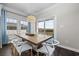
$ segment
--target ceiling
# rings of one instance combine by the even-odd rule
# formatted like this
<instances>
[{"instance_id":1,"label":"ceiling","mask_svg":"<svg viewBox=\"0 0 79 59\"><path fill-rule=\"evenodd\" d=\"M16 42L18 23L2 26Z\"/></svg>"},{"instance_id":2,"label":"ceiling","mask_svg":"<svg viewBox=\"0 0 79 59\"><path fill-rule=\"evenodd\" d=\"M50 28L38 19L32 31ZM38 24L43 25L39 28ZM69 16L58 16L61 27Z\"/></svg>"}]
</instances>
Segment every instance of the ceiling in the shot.
<instances>
[{"instance_id":1,"label":"ceiling","mask_svg":"<svg viewBox=\"0 0 79 59\"><path fill-rule=\"evenodd\" d=\"M56 3L4 3L5 6L11 8L12 8L18 11L25 13L25 16L31 15L35 15L34 14L43 10L54 5Z\"/></svg>"}]
</instances>

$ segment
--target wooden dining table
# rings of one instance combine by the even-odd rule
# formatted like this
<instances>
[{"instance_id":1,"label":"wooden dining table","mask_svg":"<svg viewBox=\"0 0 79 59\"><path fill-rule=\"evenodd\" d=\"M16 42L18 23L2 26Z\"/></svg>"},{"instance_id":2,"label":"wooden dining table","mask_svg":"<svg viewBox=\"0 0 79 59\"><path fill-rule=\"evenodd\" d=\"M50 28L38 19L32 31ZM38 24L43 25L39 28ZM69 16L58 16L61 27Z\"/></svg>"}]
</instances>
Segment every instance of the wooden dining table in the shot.
<instances>
[{"instance_id":1,"label":"wooden dining table","mask_svg":"<svg viewBox=\"0 0 79 59\"><path fill-rule=\"evenodd\" d=\"M35 45L39 45L44 42L52 38L53 36L46 35L42 34L35 34L34 36L30 36L25 34L17 34L15 35L23 39L24 40L29 42Z\"/></svg>"},{"instance_id":2,"label":"wooden dining table","mask_svg":"<svg viewBox=\"0 0 79 59\"><path fill-rule=\"evenodd\" d=\"M21 34L14 34L17 36L21 38L22 38L23 41L27 41L29 45L30 42L31 47L32 45L33 50L37 51L38 48L41 47L42 43L45 42L50 39L54 37L53 36L41 34L36 34L32 36L33 35L29 36L31 35ZM39 53L36 54L39 55Z\"/></svg>"}]
</instances>

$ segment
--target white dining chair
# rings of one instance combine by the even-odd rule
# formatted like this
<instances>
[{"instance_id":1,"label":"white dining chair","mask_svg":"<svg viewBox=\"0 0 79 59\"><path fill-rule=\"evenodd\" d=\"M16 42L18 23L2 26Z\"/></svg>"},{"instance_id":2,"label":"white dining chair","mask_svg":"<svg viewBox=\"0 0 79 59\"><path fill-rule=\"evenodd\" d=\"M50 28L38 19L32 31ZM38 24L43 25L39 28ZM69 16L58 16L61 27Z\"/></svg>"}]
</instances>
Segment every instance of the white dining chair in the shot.
<instances>
[{"instance_id":1,"label":"white dining chair","mask_svg":"<svg viewBox=\"0 0 79 59\"><path fill-rule=\"evenodd\" d=\"M9 43L13 42L11 41L22 42L26 42L28 41L23 41L22 38L19 37L15 35L12 35L8 37L10 41Z\"/></svg>"},{"instance_id":2,"label":"white dining chair","mask_svg":"<svg viewBox=\"0 0 79 59\"><path fill-rule=\"evenodd\" d=\"M28 43L27 45L24 41L24 43L21 43L19 48L18 46L17 49L19 53L20 56L22 52L26 51L31 50L31 56L32 54L32 48Z\"/></svg>"},{"instance_id":3,"label":"white dining chair","mask_svg":"<svg viewBox=\"0 0 79 59\"><path fill-rule=\"evenodd\" d=\"M17 51L18 51L19 55L20 56L22 52L26 51L31 50L31 56L32 54L32 47L28 44L25 42L18 41L14 41L12 42Z\"/></svg>"},{"instance_id":4,"label":"white dining chair","mask_svg":"<svg viewBox=\"0 0 79 59\"><path fill-rule=\"evenodd\" d=\"M43 43L43 47L42 47L36 50L37 51L37 55L39 55L39 52L44 53L46 54L46 56L50 56L53 55L55 48L54 46L56 45L59 44L59 41L56 40L52 41L51 45L49 42L48 43L46 42L46 43ZM56 42L55 41L56 41ZM55 43L54 43L55 42Z\"/></svg>"},{"instance_id":5,"label":"white dining chair","mask_svg":"<svg viewBox=\"0 0 79 59\"><path fill-rule=\"evenodd\" d=\"M11 43L13 43L14 47L15 47L19 54L20 56L22 52L27 51L30 49L31 51L31 56L32 54L32 46L29 45L29 43L28 45L26 41L22 42L24 41L19 41L19 38L18 40L16 39L12 40Z\"/></svg>"},{"instance_id":6,"label":"white dining chair","mask_svg":"<svg viewBox=\"0 0 79 59\"><path fill-rule=\"evenodd\" d=\"M53 53L55 49L55 48L48 45L42 45L44 46L38 49L37 50L37 55L39 55L39 52L46 54L46 56L51 56Z\"/></svg>"},{"instance_id":7,"label":"white dining chair","mask_svg":"<svg viewBox=\"0 0 79 59\"><path fill-rule=\"evenodd\" d=\"M9 44L10 43L12 42L10 41L22 41L22 39L18 37L17 36L12 34L13 35L8 35Z\"/></svg>"},{"instance_id":8,"label":"white dining chair","mask_svg":"<svg viewBox=\"0 0 79 59\"><path fill-rule=\"evenodd\" d=\"M59 43L59 41L53 38L51 38L51 39L43 43L45 44L45 43L50 45L50 46L54 45L58 45Z\"/></svg>"}]
</instances>

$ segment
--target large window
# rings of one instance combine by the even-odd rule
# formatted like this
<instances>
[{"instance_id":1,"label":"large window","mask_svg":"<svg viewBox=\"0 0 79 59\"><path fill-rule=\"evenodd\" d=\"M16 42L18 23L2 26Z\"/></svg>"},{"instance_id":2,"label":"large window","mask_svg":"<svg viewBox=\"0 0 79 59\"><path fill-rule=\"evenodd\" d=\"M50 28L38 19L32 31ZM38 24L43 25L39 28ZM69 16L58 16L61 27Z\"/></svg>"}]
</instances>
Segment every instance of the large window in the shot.
<instances>
[{"instance_id":1,"label":"large window","mask_svg":"<svg viewBox=\"0 0 79 59\"><path fill-rule=\"evenodd\" d=\"M54 29L54 20L49 20L45 21L45 28L48 29Z\"/></svg>"},{"instance_id":2,"label":"large window","mask_svg":"<svg viewBox=\"0 0 79 59\"><path fill-rule=\"evenodd\" d=\"M17 20L15 19L11 19L7 18L7 23L17 23Z\"/></svg>"},{"instance_id":3,"label":"large window","mask_svg":"<svg viewBox=\"0 0 79 59\"><path fill-rule=\"evenodd\" d=\"M42 22L38 22L38 33L40 34L44 34L44 22L40 21Z\"/></svg>"},{"instance_id":4,"label":"large window","mask_svg":"<svg viewBox=\"0 0 79 59\"><path fill-rule=\"evenodd\" d=\"M38 28L44 29L44 22L39 22L38 24Z\"/></svg>"},{"instance_id":5,"label":"large window","mask_svg":"<svg viewBox=\"0 0 79 59\"><path fill-rule=\"evenodd\" d=\"M37 24L38 28L38 33L40 34L53 35L54 33L54 20L47 20L43 21L38 21L38 26Z\"/></svg>"},{"instance_id":6,"label":"large window","mask_svg":"<svg viewBox=\"0 0 79 59\"><path fill-rule=\"evenodd\" d=\"M45 22L45 34L48 35L53 35L54 33L54 20L48 20L46 21Z\"/></svg>"},{"instance_id":7,"label":"large window","mask_svg":"<svg viewBox=\"0 0 79 59\"><path fill-rule=\"evenodd\" d=\"M7 27L8 35L12 34L16 34L17 32L17 21L18 20L14 19L7 18Z\"/></svg>"},{"instance_id":8,"label":"large window","mask_svg":"<svg viewBox=\"0 0 79 59\"><path fill-rule=\"evenodd\" d=\"M7 18L7 28L9 36L11 34L17 34L17 27L18 21L15 19L13 19ZM27 32L28 22L24 21L20 21L20 27L21 25L20 33L23 34Z\"/></svg>"},{"instance_id":9,"label":"large window","mask_svg":"<svg viewBox=\"0 0 79 59\"><path fill-rule=\"evenodd\" d=\"M24 21L20 21L21 27L21 31L20 32L21 34L25 34L27 32L28 22Z\"/></svg>"}]
</instances>

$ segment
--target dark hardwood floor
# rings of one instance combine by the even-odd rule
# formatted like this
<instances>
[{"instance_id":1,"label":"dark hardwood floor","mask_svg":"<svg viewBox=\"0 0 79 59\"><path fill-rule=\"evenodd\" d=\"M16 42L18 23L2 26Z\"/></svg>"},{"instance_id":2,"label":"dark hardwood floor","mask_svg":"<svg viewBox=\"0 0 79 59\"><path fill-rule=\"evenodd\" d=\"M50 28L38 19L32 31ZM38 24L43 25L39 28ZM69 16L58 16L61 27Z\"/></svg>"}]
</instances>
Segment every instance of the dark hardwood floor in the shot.
<instances>
[{"instance_id":1,"label":"dark hardwood floor","mask_svg":"<svg viewBox=\"0 0 79 59\"><path fill-rule=\"evenodd\" d=\"M77 52L76 52L69 50L56 46L56 48L54 52L54 56L79 56L79 53ZM0 56L12 56L11 51L10 44L6 45L4 45L3 48L0 48Z\"/></svg>"},{"instance_id":2,"label":"dark hardwood floor","mask_svg":"<svg viewBox=\"0 0 79 59\"><path fill-rule=\"evenodd\" d=\"M11 56L11 53L10 44L6 45L3 45L3 48L0 48L0 56Z\"/></svg>"},{"instance_id":3,"label":"dark hardwood floor","mask_svg":"<svg viewBox=\"0 0 79 59\"><path fill-rule=\"evenodd\" d=\"M56 46L54 54L56 56L79 56L79 53L77 52L72 51L67 49Z\"/></svg>"}]
</instances>

